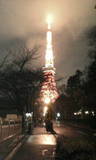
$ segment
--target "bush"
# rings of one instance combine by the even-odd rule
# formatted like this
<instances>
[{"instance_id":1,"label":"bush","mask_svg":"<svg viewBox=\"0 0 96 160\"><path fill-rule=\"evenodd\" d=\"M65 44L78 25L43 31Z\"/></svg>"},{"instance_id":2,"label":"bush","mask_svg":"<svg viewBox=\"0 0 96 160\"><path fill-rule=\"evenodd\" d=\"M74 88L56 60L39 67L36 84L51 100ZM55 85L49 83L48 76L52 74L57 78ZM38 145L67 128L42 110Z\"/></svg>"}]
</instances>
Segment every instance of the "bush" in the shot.
<instances>
[{"instance_id":1,"label":"bush","mask_svg":"<svg viewBox=\"0 0 96 160\"><path fill-rule=\"evenodd\" d=\"M96 145L94 141L93 140L91 141L90 139L80 138L76 139L75 137L75 139L71 138L67 138L63 136L61 136L57 138L56 153L56 155L55 160L96 160Z\"/></svg>"}]
</instances>

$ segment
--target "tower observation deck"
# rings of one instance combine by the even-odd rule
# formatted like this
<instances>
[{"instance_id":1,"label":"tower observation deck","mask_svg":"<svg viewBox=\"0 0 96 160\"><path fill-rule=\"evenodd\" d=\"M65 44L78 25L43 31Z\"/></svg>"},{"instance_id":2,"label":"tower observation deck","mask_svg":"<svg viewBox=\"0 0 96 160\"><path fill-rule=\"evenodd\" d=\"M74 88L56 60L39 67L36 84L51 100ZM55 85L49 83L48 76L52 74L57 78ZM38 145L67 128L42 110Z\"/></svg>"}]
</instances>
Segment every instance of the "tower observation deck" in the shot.
<instances>
[{"instance_id":1,"label":"tower observation deck","mask_svg":"<svg viewBox=\"0 0 96 160\"><path fill-rule=\"evenodd\" d=\"M44 81L42 85L41 92L41 98L45 104L52 103L55 101L58 96L57 87L56 89L55 75L54 60L53 52L52 41L52 22L50 16L48 19L48 26L46 36L46 44L45 59L45 66L43 68L44 77Z\"/></svg>"}]
</instances>

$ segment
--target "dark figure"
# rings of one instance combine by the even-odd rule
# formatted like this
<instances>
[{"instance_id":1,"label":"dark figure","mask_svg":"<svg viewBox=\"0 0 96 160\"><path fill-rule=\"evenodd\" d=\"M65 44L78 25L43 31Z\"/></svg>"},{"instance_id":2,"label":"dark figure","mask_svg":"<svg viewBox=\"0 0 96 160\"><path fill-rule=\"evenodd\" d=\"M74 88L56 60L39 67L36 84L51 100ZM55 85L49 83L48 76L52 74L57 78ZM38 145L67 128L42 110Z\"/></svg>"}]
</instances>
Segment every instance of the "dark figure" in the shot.
<instances>
[{"instance_id":1,"label":"dark figure","mask_svg":"<svg viewBox=\"0 0 96 160\"><path fill-rule=\"evenodd\" d=\"M51 120L47 119L45 122L46 126L46 131L49 132L53 132L53 124Z\"/></svg>"},{"instance_id":2,"label":"dark figure","mask_svg":"<svg viewBox=\"0 0 96 160\"><path fill-rule=\"evenodd\" d=\"M50 132L53 132L53 123L50 119L49 129L50 127Z\"/></svg>"},{"instance_id":3,"label":"dark figure","mask_svg":"<svg viewBox=\"0 0 96 160\"><path fill-rule=\"evenodd\" d=\"M32 131L31 123L29 123L28 126L28 134L31 135Z\"/></svg>"},{"instance_id":4,"label":"dark figure","mask_svg":"<svg viewBox=\"0 0 96 160\"><path fill-rule=\"evenodd\" d=\"M47 133L49 130L49 122L48 118L45 122L45 126Z\"/></svg>"}]
</instances>

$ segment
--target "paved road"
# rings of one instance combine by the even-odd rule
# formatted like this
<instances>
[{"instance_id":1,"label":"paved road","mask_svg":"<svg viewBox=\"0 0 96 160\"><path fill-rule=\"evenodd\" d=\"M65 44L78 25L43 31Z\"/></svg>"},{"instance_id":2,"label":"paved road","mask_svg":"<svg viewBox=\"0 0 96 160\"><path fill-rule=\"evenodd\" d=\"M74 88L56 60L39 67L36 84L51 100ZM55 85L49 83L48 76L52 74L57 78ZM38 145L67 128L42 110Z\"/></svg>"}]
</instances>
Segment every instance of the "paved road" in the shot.
<instances>
[{"instance_id":1,"label":"paved road","mask_svg":"<svg viewBox=\"0 0 96 160\"><path fill-rule=\"evenodd\" d=\"M87 136L91 136L92 138L92 135L95 139L95 135L94 137L96 131L94 130L89 129L86 127L85 129L83 126L79 127L78 125L70 124L69 122L69 124L65 122L64 124L60 124L60 122L56 122L58 123L54 123L54 127L56 132L58 133L56 134L63 135L69 137L78 137Z\"/></svg>"},{"instance_id":2,"label":"paved road","mask_svg":"<svg viewBox=\"0 0 96 160\"><path fill-rule=\"evenodd\" d=\"M33 134L30 136L29 137L26 142L13 157L12 160L51 160L53 155L54 155L54 153L56 142L56 137L59 135L64 135L66 137L70 137L79 138L85 136L89 136L89 132L88 134L87 131L82 130L77 127L73 127L69 125L65 124L66 125L62 125L59 123L54 123L54 130L55 130L57 134L55 135L53 135L49 133L47 133L44 127L36 127L34 130ZM90 133L91 135L91 132Z\"/></svg>"}]
</instances>

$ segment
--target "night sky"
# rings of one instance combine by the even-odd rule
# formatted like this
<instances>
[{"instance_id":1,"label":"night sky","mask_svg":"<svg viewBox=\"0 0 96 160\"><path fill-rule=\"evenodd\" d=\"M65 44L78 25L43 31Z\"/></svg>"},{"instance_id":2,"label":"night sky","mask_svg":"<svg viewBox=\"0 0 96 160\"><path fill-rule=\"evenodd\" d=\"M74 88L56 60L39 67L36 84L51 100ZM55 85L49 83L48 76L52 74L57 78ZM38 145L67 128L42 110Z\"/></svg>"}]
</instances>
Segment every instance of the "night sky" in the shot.
<instances>
[{"instance_id":1,"label":"night sky","mask_svg":"<svg viewBox=\"0 0 96 160\"><path fill-rule=\"evenodd\" d=\"M82 70L88 63L88 59L87 55L88 51L88 40L86 37L86 31L96 24L96 10L94 9L95 3L96 5L96 0L0 0L0 55L1 59L3 58L6 53L8 49L8 48L12 48L12 47L18 50L18 46L17 44L18 40L21 44L25 42L27 47L30 48L34 46L35 44L41 46L40 52L41 58L37 60L37 62L32 63L34 67L42 65L43 67L44 63L45 46L46 40L46 31L47 27L46 22L46 18L48 14L52 14L53 16L53 40L54 48L55 66L57 71L57 75L60 76L68 78L71 75L77 70L75 69L80 69Z\"/></svg>"}]
</instances>

